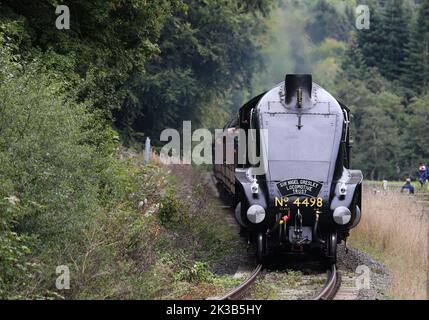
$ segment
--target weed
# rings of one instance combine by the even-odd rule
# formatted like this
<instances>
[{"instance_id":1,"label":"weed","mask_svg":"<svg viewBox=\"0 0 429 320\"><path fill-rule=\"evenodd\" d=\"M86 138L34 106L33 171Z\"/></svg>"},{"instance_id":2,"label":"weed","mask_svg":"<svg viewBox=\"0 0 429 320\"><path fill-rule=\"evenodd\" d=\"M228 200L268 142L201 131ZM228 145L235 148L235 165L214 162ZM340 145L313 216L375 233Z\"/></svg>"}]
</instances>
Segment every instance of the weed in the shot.
<instances>
[{"instance_id":1,"label":"weed","mask_svg":"<svg viewBox=\"0 0 429 320\"><path fill-rule=\"evenodd\" d=\"M175 276L176 281L187 281L192 283L211 282L213 281L213 274L208 270L208 266L206 262L197 261L193 266L185 268L178 273L176 277Z\"/></svg>"},{"instance_id":2,"label":"weed","mask_svg":"<svg viewBox=\"0 0 429 320\"><path fill-rule=\"evenodd\" d=\"M416 197L402 194L395 192L374 193L364 189L363 200L363 211L361 223L351 233L351 244L359 249L367 252L386 266L392 274L392 285L389 295L396 299L426 299L426 286L428 265L427 252L427 239L428 221L426 215L421 214L424 209L422 205L416 201Z\"/></svg>"}]
</instances>

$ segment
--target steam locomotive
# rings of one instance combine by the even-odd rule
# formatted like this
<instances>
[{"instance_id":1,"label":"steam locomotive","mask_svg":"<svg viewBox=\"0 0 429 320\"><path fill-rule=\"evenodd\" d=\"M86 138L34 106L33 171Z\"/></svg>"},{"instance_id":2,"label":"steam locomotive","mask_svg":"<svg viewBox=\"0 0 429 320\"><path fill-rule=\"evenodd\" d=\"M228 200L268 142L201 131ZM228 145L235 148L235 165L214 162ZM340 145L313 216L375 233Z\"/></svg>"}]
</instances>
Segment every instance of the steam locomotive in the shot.
<instances>
[{"instance_id":1,"label":"steam locomotive","mask_svg":"<svg viewBox=\"0 0 429 320\"><path fill-rule=\"evenodd\" d=\"M235 218L250 241L256 243L257 259L262 262L269 251L275 247L289 252L317 250L332 263L336 263L337 251L337 244L347 239L350 230L358 224L361 218L362 171L351 169L350 110L325 90L312 81L312 76L308 74L287 74L284 82L257 96L241 107L238 114L224 126L223 133L215 138L214 176L232 198L235 209Z\"/></svg>"}]
</instances>

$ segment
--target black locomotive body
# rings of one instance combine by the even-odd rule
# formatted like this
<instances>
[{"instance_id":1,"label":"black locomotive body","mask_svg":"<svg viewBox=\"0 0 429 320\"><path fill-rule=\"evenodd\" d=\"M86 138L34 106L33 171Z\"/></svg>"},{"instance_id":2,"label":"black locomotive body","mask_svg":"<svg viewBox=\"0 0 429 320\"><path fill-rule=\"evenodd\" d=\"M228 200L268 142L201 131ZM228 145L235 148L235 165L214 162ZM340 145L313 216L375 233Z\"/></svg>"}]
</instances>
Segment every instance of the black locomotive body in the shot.
<instances>
[{"instance_id":1,"label":"black locomotive body","mask_svg":"<svg viewBox=\"0 0 429 320\"><path fill-rule=\"evenodd\" d=\"M219 182L226 188L234 199L235 217L244 232L256 242L258 259L262 260L267 252L274 247L280 247L288 251L301 251L319 247L327 258L335 263L337 243L348 238L349 230L359 223L361 215L361 185L363 177L360 170L350 170L350 110L338 101L325 90L312 82L312 75L287 75L286 80L272 89L252 99L241 108L238 115L225 126L223 135L216 137L214 149L223 151L223 157L214 164L214 173Z\"/></svg>"}]
</instances>

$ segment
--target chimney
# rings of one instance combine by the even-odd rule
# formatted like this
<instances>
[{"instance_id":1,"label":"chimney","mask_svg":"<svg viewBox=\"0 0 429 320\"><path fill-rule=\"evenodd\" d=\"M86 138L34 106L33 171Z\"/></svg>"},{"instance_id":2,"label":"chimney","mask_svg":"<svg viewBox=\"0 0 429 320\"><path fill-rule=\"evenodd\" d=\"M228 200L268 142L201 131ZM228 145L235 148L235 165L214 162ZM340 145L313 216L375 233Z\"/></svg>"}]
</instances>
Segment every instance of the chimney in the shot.
<instances>
[{"instance_id":1,"label":"chimney","mask_svg":"<svg viewBox=\"0 0 429 320\"><path fill-rule=\"evenodd\" d=\"M309 103L311 99L312 87L312 74L287 74L285 81L286 103L288 105L292 105L298 108L300 108L307 103Z\"/></svg>"}]
</instances>

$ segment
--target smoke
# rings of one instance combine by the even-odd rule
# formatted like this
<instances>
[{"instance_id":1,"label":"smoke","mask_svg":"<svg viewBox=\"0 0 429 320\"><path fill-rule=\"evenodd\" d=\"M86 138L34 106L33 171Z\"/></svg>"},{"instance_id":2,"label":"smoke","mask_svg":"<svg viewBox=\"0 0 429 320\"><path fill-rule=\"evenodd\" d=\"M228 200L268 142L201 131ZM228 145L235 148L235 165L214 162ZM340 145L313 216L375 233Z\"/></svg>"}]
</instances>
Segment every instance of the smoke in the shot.
<instances>
[{"instance_id":1,"label":"smoke","mask_svg":"<svg viewBox=\"0 0 429 320\"><path fill-rule=\"evenodd\" d=\"M329 12L322 11L317 2L287 0L280 0L278 5L266 22L269 27L269 34L263 50L265 69L263 73L256 75L253 87L253 94L259 93L284 80L285 73L312 73L316 82L328 88L332 85L334 79L342 57L345 53L347 33L350 26L345 27L346 23L338 23L334 18L340 21L348 21L346 10L339 5L331 4ZM309 33L310 28L313 38L316 34L318 38L317 45L312 38Z\"/></svg>"}]
</instances>

